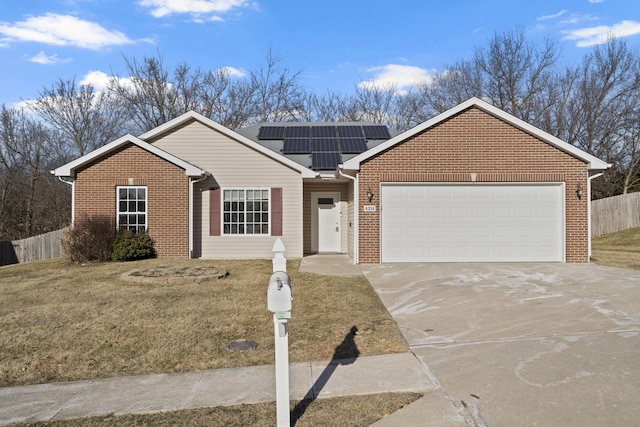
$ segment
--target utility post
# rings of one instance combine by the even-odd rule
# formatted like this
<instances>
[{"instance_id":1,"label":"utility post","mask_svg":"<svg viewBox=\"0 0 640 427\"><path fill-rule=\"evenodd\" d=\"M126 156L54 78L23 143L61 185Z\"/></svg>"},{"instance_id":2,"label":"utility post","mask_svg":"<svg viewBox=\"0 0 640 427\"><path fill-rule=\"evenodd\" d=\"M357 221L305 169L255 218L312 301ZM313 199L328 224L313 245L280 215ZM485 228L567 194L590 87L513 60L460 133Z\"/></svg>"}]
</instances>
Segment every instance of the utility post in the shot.
<instances>
[{"instance_id":1,"label":"utility post","mask_svg":"<svg viewBox=\"0 0 640 427\"><path fill-rule=\"evenodd\" d=\"M290 279L286 272L286 260L284 256L285 247L281 240L277 239L274 245L273 273L270 279L267 295L267 302L268 310L273 312L275 347L276 406L277 412L277 427L290 427L289 393L289 368L288 345L288 321L291 317L292 296Z\"/></svg>"}]
</instances>

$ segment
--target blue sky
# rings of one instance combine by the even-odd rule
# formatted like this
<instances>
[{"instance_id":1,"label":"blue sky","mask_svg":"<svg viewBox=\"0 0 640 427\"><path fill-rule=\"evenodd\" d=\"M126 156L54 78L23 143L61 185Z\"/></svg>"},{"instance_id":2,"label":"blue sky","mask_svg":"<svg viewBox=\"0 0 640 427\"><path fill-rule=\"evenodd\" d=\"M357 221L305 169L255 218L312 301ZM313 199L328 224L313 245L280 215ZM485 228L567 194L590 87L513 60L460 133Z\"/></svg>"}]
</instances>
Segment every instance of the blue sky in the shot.
<instances>
[{"instance_id":1,"label":"blue sky","mask_svg":"<svg viewBox=\"0 0 640 427\"><path fill-rule=\"evenodd\" d=\"M227 67L239 76L262 65L269 49L282 59L281 66L302 73L302 84L321 94L329 91L350 92L358 85L370 83L392 83L405 87L417 81L428 81L433 73L444 71L447 64L471 57L474 47L483 46L496 33L522 28L531 40L538 41L547 36L559 41L565 63L575 63L610 34L626 38L629 47L637 49L640 44L640 2L636 0L384 0L288 0L2 0L0 11L0 102L9 106L35 97L43 86L49 87L59 78L91 83L99 89L111 75L125 73L123 56L139 58L161 54L170 70L180 61L206 70Z\"/></svg>"}]
</instances>

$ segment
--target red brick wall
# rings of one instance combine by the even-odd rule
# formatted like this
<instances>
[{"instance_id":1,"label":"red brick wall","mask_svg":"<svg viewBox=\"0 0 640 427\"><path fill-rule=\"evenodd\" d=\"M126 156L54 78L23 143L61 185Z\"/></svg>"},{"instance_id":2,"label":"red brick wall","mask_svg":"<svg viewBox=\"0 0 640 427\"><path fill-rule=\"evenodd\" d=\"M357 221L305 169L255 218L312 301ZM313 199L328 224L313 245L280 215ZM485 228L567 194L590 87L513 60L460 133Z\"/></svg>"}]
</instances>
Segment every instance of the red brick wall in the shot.
<instances>
[{"instance_id":1,"label":"red brick wall","mask_svg":"<svg viewBox=\"0 0 640 427\"><path fill-rule=\"evenodd\" d=\"M359 179L359 206L377 204L377 212L359 212L359 263L380 263L380 220L379 191L381 182L472 182L471 174L476 173L476 182L565 182L566 224L566 262L588 262L588 198L586 194L588 174L586 164L542 141L476 108L471 108L373 157L361 164ZM375 189L376 196L370 204L366 196L367 189ZM576 197L575 188L579 184L585 193L581 200Z\"/></svg>"},{"instance_id":2,"label":"red brick wall","mask_svg":"<svg viewBox=\"0 0 640 427\"><path fill-rule=\"evenodd\" d=\"M74 192L75 216L76 220L89 215L106 215L113 219L115 225L116 207L116 187L123 185L147 186L148 210L148 232L155 242L155 248L159 257L189 257L188 236L188 206L189 180L182 169L132 144L128 144L77 170Z\"/></svg>"}]
</instances>

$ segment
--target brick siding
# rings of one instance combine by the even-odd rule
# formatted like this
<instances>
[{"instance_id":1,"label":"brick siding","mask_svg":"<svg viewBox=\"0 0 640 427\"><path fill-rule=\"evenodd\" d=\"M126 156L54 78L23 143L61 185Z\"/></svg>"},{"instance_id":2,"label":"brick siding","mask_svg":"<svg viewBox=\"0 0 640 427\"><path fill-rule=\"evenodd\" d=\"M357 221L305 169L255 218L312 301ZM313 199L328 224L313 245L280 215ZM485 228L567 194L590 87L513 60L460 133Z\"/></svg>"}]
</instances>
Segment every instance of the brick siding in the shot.
<instances>
[{"instance_id":1,"label":"brick siding","mask_svg":"<svg viewBox=\"0 0 640 427\"><path fill-rule=\"evenodd\" d=\"M566 191L565 198L565 233L566 261L577 263L588 262L588 198L585 194L579 201L574 190L578 184L586 193L588 172L586 163L554 147L477 108L470 108L361 163L359 178L359 206L377 204L377 212L359 212L359 263L380 263L380 220L379 191L381 182L448 182L457 183L472 182L471 174L475 174L476 182L564 182ZM377 194L371 203L367 200L366 191L374 188Z\"/></svg>"},{"instance_id":2,"label":"brick siding","mask_svg":"<svg viewBox=\"0 0 640 427\"><path fill-rule=\"evenodd\" d=\"M127 144L77 170L74 190L75 216L76 220L86 216L99 215L111 217L115 224L116 208L116 187L130 185L147 186L148 210L147 222L149 235L154 239L156 252L159 257L189 257L188 237L189 229L189 180L184 170L132 144Z\"/></svg>"}]
</instances>

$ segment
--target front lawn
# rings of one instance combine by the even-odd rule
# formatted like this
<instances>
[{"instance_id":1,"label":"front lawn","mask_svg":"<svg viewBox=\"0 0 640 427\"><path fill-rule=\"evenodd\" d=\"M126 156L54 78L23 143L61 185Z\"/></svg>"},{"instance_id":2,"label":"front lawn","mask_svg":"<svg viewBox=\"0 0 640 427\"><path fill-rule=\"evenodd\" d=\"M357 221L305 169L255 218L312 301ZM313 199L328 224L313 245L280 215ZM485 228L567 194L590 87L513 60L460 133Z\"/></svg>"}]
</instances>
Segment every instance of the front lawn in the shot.
<instances>
[{"instance_id":1,"label":"front lawn","mask_svg":"<svg viewBox=\"0 0 640 427\"><path fill-rule=\"evenodd\" d=\"M633 269L640 270L640 228L633 228L598 237L592 240L592 261L598 264Z\"/></svg>"},{"instance_id":2,"label":"front lawn","mask_svg":"<svg viewBox=\"0 0 640 427\"><path fill-rule=\"evenodd\" d=\"M0 267L0 292L3 302L0 306L0 386L18 385L116 376L188 371L275 363L272 314L266 309L266 292L273 265L269 260L244 260L224 261L156 259L126 263L100 263L79 265L59 259ZM361 356L407 351L408 347L396 324L364 277L336 277L297 272L298 261L288 261L294 297L289 342L290 362L330 359L335 350L354 325L360 330L354 342ZM188 268L203 271L229 271L228 276L199 283L189 280L162 280L150 283L122 279L123 273L137 269L161 271L168 268L178 270ZM257 343L257 349L244 351L228 350L229 343L246 339Z\"/></svg>"}]
</instances>

